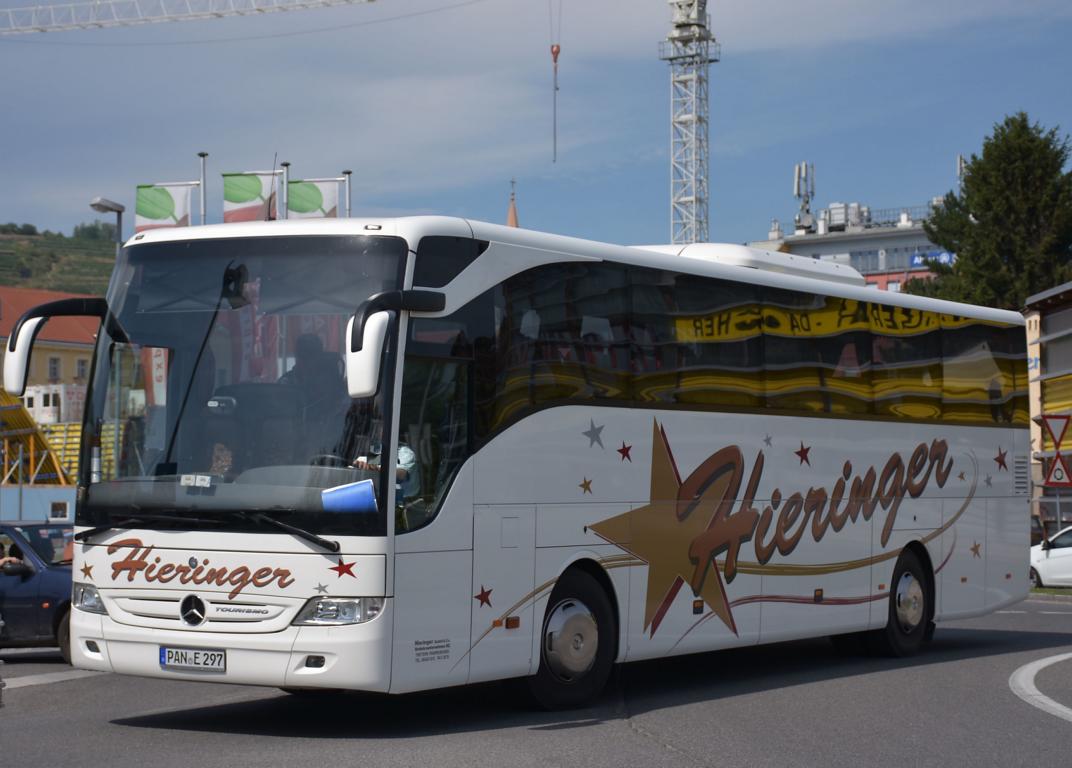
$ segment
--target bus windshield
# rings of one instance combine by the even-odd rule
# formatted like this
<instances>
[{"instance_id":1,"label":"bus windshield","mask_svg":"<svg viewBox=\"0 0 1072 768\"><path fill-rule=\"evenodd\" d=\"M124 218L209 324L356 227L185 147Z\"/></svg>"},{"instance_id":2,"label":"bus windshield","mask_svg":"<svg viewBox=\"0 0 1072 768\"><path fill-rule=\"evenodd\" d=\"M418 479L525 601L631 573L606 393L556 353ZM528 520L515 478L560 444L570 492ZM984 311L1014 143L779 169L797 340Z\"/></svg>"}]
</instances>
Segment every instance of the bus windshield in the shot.
<instances>
[{"instance_id":1,"label":"bus windshield","mask_svg":"<svg viewBox=\"0 0 1072 768\"><path fill-rule=\"evenodd\" d=\"M394 331L387 345L378 396L359 400L348 397L343 356L347 322L358 304L374 293L400 288L407 252L405 242L396 237L308 236L200 240L128 246L118 261L107 298L112 316L102 327L97 342L83 432L78 524L98 526L140 517L137 527L210 527L221 530L276 530L264 525L264 515L320 534L384 535L386 527L379 457L390 421L383 395L393 369Z\"/></svg>"}]
</instances>

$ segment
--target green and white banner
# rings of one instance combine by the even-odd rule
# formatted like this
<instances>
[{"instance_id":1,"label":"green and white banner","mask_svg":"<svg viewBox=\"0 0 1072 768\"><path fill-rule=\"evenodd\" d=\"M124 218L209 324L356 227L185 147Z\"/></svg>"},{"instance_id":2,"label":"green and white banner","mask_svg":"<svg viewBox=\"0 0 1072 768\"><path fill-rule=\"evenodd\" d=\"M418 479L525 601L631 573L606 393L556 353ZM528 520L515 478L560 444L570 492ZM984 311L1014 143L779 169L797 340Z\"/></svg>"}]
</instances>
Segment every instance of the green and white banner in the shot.
<instances>
[{"instance_id":1,"label":"green and white banner","mask_svg":"<svg viewBox=\"0 0 1072 768\"><path fill-rule=\"evenodd\" d=\"M135 231L140 232L152 229L183 226L190 226L190 211L191 191L195 183L186 183L138 185L136 195L136 210Z\"/></svg>"},{"instance_id":2,"label":"green and white banner","mask_svg":"<svg viewBox=\"0 0 1072 768\"><path fill-rule=\"evenodd\" d=\"M276 219L276 178L278 172L222 173L224 184L224 196L223 219L224 223L272 220Z\"/></svg>"},{"instance_id":3,"label":"green and white banner","mask_svg":"<svg viewBox=\"0 0 1072 768\"><path fill-rule=\"evenodd\" d=\"M287 191L287 202L288 218L309 218L338 217L339 185L342 179L289 180Z\"/></svg>"}]
</instances>

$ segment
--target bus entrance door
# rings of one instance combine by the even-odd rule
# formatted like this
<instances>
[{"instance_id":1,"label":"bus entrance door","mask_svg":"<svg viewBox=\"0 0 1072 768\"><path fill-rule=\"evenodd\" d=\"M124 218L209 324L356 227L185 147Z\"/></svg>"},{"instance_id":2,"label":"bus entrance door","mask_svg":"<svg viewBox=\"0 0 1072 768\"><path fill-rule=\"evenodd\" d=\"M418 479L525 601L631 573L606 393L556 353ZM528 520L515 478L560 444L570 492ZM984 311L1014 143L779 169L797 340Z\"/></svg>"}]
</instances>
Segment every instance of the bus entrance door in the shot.
<instances>
[{"instance_id":1,"label":"bus entrance door","mask_svg":"<svg viewBox=\"0 0 1072 768\"><path fill-rule=\"evenodd\" d=\"M530 674L532 663L534 617L533 598L535 559L535 507L530 505L510 505L506 506L476 506L474 510L474 528L472 624L470 664L470 682Z\"/></svg>"}]
</instances>

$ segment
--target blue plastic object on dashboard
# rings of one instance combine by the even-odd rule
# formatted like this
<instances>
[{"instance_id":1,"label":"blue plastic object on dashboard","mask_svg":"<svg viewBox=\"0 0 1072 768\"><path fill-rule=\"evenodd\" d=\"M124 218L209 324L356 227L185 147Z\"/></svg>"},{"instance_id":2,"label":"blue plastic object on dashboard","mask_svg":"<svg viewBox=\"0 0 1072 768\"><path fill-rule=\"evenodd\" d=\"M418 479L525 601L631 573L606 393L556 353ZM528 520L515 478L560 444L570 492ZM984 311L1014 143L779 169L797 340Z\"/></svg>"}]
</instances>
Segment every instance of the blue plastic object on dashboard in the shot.
<instances>
[{"instance_id":1,"label":"blue plastic object on dashboard","mask_svg":"<svg viewBox=\"0 0 1072 768\"><path fill-rule=\"evenodd\" d=\"M372 479L367 479L323 490L321 495L324 511L333 513L348 514L375 514L378 510L374 487Z\"/></svg>"}]
</instances>

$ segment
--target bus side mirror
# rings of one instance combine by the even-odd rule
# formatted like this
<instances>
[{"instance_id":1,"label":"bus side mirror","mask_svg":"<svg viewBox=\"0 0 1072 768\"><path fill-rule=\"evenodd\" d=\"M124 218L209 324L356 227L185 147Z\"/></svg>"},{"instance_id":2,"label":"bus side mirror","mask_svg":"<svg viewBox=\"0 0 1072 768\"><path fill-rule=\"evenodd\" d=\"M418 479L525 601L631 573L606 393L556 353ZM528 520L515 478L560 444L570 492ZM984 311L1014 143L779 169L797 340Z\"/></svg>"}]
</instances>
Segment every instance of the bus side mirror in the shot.
<instances>
[{"instance_id":1,"label":"bus side mirror","mask_svg":"<svg viewBox=\"0 0 1072 768\"><path fill-rule=\"evenodd\" d=\"M374 396L378 388L381 360L391 316L388 311L378 311L368 316L365 322L361 342L358 349L354 351L354 345L351 340L355 327L355 318L351 317L347 327L346 364L346 374L348 391L350 398L365 398Z\"/></svg>"},{"instance_id":2,"label":"bus side mirror","mask_svg":"<svg viewBox=\"0 0 1072 768\"><path fill-rule=\"evenodd\" d=\"M107 304L104 299L65 299L40 305L24 313L16 323L10 335L3 366L3 387L12 396L21 397L25 390L31 352L35 338L43 326L51 317L66 316L95 316L103 321L107 314Z\"/></svg>"},{"instance_id":3,"label":"bus side mirror","mask_svg":"<svg viewBox=\"0 0 1072 768\"><path fill-rule=\"evenodd\" d=\"M21 397L25 390L31 352L35 337L48 318L44 317L36 317L28 320L19 327L17 334L13 332L4 358L3 375L4 390L14 397Z\"/></svg>"},{"instance_id":4,"label":"bus side mirror","mask_svg":"<svg viewBox=\"0 0 1072 768\"><path fill-rule=\"evenodd\" d=\"M348 324L346 338L346 373L350 398L363 398L375 395L378 387L380 363L392 312L406 311L428 313L442 312L446 303L446 295L435 291L414 289L390 291L374 294L360 304Z\"/></svg>"}]
</instances>

